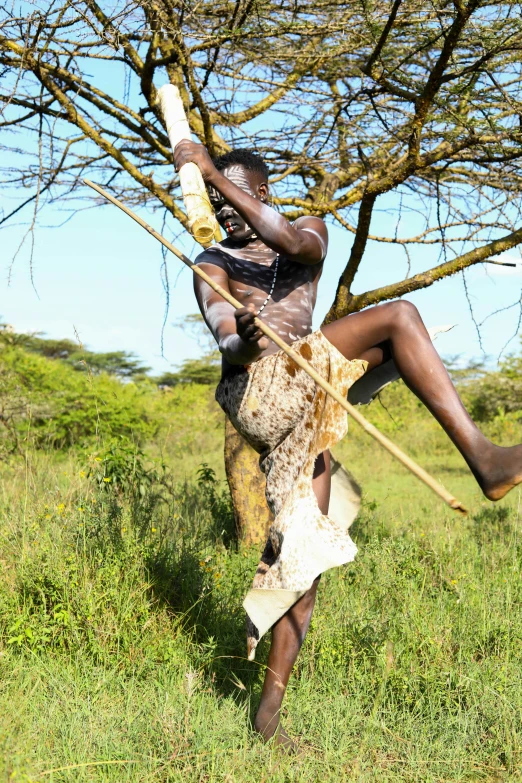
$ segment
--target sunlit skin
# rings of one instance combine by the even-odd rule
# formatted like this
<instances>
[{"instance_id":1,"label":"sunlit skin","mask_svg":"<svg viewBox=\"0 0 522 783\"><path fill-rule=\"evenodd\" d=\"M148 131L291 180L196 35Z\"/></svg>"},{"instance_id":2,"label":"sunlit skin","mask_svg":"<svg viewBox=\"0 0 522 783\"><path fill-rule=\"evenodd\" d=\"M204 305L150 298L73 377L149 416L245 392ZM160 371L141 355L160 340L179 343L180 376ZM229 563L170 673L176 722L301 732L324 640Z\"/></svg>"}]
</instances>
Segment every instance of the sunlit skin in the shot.
<instances>
[{"instance_id":1,"label":"sunlit skin","mask_svg":"<svg viewBox=\"0 0 522 783\"><path fill-rule=\"evenodd\" d=\"M232 293L244 306L236 311L195 275L195 291L201 311L222 352L224 373L244 371L244 367L277 350L254 324L254 318L260 305L266 298L273 276L270 270L277 255L287 263L287 271L296 277L283 296L276 283L273 299L262 313L263 320L270 322L271 309L285 313L275 320L275 331L289 343L288 333L300 337L312 331L311 316L328 241L327 230L323 221L315 217L303 218L292 226L284 217L268 206L268 184L261 176L237 165L218 172L203 145L184 140L175 149L175 162L177 169L190 160L198 164L208 188L218 221L228 235L215 250L204 252L195 260L219 285ZM481 433L467 413L434 347L415 306L406 301L398 300L349 315L321 328L324 335L348 359L366 359L370 371L392 356L404 382L428 408L462 454L486 497L496 501L522 481L522 445L505 448L494 445ZM279 715L288 680L310 622L318 583L317 579L311 589L274 625L266 675L261 700L255 720L255 729L267 740L275 735L275 742L290 750L294 745L280 726ZM330 490L329 454L325 452L317 459L313 485L321 512L327 513ZM221 258L232 258L233 277L226 272L231 266ZM300 291L300 307L291 307ZM244 279L248 271L248 285Z\"/></svg>"}]
</instances>

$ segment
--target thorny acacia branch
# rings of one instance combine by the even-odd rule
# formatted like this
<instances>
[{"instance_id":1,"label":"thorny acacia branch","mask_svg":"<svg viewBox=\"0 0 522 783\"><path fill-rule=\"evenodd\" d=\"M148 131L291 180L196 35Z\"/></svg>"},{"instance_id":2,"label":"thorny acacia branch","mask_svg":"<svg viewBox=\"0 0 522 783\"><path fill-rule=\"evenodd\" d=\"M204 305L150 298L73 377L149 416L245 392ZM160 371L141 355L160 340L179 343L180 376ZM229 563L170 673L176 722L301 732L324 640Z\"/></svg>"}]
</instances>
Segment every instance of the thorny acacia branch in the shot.
<instances>
[{"instance_id":1,"label":"thorny acacia branch","mask_svg":"<svg viewBox=\"0 0 522 783\"><path fill-rule=\"evenodd\" d=\"M353 0L201 0L197 4L181 0L58 0L52 4L39 0L0 4L0 102L4 183L15 185L19 197L0 219L19 214L25 203L48 200L90 198L78 183L86 172L129 203L165 209L185 226L172 156L157 104L157 88L167 80L179 86L194 134L216 155L233 145L255 147L271 163L274 203L292 219L308 212L335 220L354 237L327 320L421 288L521 242L518 204L522 188L522 7L516 0L466 0L422 2L418 0ZM352 288L369 243L409 247L414 266L425 268L405 280L356 295ZM412 246L441 246L450 262L418 261ZM374 214L385 209L394 227L388 236L371 232ZM33 147L18 143L19 138L35 138Z\"/></svg>"}]
</instances>

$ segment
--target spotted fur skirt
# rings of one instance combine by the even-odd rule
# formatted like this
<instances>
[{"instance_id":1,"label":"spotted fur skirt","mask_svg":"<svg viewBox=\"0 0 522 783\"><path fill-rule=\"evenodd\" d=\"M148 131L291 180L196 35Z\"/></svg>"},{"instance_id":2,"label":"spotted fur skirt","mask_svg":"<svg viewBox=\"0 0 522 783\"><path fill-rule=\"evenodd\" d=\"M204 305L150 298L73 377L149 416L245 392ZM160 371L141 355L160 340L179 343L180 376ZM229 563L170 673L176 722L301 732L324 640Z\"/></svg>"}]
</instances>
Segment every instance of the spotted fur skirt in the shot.
<instances>
[{"instance_id":1,"label":"spotted fur skirt","mask_svg":"<svg viewBox=\"0 0 522 783\"><path fill-rule=\"evenodd\" d=\"M216 399L238 431L260 455L260 466L266 477L266 499L274 518L267 542L253 581L243 605L247 613L247 643L249 660L253 659L258 641L287 610L311 587L315 578L327 569L353 560L357 550L347 531L320 512L312 487L314 464L318 455L338 442L347 433L347 413L283 351L254 362L246 371L222 380L216 389ZM319 330L297 341L292 346L327 380L346 397L349 387L366 372L367 363L361 360L347 361Z\"/></svg>"}]
</instances>

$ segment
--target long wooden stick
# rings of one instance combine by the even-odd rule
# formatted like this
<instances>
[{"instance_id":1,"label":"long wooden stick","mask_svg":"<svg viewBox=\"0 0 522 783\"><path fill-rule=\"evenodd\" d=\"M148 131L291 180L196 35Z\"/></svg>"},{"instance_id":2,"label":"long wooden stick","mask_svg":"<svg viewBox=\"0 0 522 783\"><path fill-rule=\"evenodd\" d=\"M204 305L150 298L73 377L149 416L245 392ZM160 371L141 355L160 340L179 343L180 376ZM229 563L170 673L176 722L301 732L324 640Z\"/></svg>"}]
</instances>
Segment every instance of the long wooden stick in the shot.
<instances>
[{"instance_id":1,"label":"long wooden stick","mask_svg":"<svg viewBox=\"0 0 522 783\"><path fill-rule=\"evenodd\" d=\"M275 332L260 319L256 318L255 325L295 362L299 366L322 388L342 406L355 421L372 437L376 440L411 472L423 482L449 506L458 512L467 513L466 509L463 504L442 487L438 482L374 426L327 381L297 352L280 338ZM174 246L140 217L98 185L84 178L84 183L93 189L110 202L118 207L134 220L177 257L236 309L243 307L241 303L219 285L198 266L194 264L188 257Z\"/></svg>"}]
</instances>

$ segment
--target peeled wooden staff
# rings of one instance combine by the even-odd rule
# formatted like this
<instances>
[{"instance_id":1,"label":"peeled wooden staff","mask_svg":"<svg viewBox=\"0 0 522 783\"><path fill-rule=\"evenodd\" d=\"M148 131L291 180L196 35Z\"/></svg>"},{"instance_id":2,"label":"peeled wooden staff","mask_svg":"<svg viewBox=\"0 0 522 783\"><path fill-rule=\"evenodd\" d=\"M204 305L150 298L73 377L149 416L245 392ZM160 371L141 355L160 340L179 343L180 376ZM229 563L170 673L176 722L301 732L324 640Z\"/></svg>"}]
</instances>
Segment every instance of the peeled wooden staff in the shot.
<instances>
[{"instance_id":1,"label":"peeled wooden staff","mask_svg":"<svg viewBox=\"0 0 522 783\"><path fill-rule=\"evenodd\" d=\"M219 229L200 170L196 164L191 161L182 166L179 172L180 182L185 208L188 218L188 228L198 243L204 246L210 245L215 236L219 237ZM173 152L179 142L186 139L191 140L192 136L179 91L177 87L171 84L165 84L158 91L158 99Z\"/></svg>"},{"instance_id":2,"label":"peeled wooden staff","mask_svg":"<svg viewBox=\"0 0 522 783\"><path fill-rule=\"evenodd\" d=\"M255 325L295 362L299 366L322 388L332 397L359 423L361 427L443 500L451 508L462 513L467 513L464 505L448 492L432 477L398 447L378 430L328 382L297 352L280 338L276 333L259 318L255 318ZM123 204L96 184L86 179L83 182L126 213L183 262L189 267L213 289L236 309L243 307L241 303L219 285L185 255L142 219Z\"/></svg>"}]
</instances>

